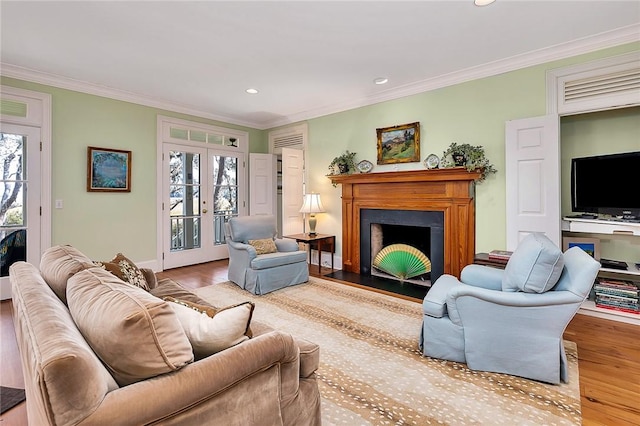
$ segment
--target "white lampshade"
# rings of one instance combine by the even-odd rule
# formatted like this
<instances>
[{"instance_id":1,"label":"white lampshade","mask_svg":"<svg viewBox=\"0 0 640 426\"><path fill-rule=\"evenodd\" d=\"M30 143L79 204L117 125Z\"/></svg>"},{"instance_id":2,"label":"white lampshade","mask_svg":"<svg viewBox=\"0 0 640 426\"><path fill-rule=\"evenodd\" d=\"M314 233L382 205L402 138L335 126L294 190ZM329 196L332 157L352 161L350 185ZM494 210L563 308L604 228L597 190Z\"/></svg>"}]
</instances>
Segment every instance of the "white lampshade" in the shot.
<instances>
[{"instance_id":1,"label":"white lampshade","mask_svg":"<svg viewBox=\"0 0 640 426\"><path fill-rule=\"evenodd\" d=\"M325 211L320 198L320 195L316 193L305 194L303 205L299 212L302 213L309 214L308 223L309 221L309 236L315 236L316 234L315 229L317 221L315 217L315 213L320 213Z\"/></svg>"},{"instance_id":2,"label":"white lampshade","mask_svg":"<svg viewBox=\"0 0 640 426\"><path fill-rule=\"evenodd\" d=\"M304 196L304 201L303 205L299 211L301 213L319 213L325 211L320 198L320 194L315 193L311 193Z\"/></svg>"}]
</instances>

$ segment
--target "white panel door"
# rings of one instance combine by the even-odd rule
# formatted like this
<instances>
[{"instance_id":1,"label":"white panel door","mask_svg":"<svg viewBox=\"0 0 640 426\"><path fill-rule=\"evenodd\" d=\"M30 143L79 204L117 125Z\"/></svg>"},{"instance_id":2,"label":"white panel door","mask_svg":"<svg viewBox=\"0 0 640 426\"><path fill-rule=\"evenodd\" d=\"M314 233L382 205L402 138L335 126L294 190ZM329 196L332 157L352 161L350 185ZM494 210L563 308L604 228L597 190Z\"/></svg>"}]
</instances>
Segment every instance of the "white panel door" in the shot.
<instances>
[{"instance_id":1,"label":"white panel door","mask_svg":"<svg viewBox=\"0 0 640 426\"><path fill-rule=\"evenodd\" d=\"M2 123L0 129L0 266L0 299L4 300L11 297L11 289L8 274L9 266L18 261L25 261L38 265L40 260L41 246L41 237L40 190L41 154L40 150L41 128Z\"/></svg>"},{"instance_id":2,"label":"white panel door","mask_svg":"<svg viewBox=\"0 0 640 426\"><path fill-rule=\"evenodd\" d=\"M303 203L304 165L303 151L289 148L282 148L282 168L283 178L282 199L282 225L283 235L302 233L304 230L303 216L299 211Z\"/></svg>"},{"instance_id":3,"label":"white panel door","mask_svg":"<svg viewBox=\"0 0 640 426\"><path fill-rule=\"evenodd\" d=\"M506 125L506 212L507 250L514 250L522 239L529 233L538 232L544 233L561 248L560 211L560 160L559 137L559 119L557 115L546 116L508 121Z\"/></svg>"},{"instance_id":4,"label":"white panel door","mask_svg":"<svg viewBox=\"0 0 640 426\"><path fill-rule=\"evenodd\" d=\"M276 201L277 193L277 157L272 154L267 154L249 153L250 197L250 202L249 207L250 215L277 215L277 205Z\"/></svg>"}]
</instances>

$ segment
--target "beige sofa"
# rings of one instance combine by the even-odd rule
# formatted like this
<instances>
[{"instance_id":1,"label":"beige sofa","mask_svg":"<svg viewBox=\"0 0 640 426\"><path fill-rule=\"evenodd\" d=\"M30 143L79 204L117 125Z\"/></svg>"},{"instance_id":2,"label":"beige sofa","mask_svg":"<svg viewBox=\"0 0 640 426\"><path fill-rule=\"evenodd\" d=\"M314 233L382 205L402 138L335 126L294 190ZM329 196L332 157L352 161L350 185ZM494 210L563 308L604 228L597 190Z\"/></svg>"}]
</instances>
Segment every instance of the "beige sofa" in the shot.
<instances>
[{"instance_id":1,"label":"beige sofa","mask_svg":"<svg viewBox=\"0 0 640 426\"><path fill-rule=\"evenodd\" d=\"M142 270L150 289L146 291L127 283L96 266L83 254L69 246L56 246L44 253L39 269L26 262L15 263L10 270L13 297L14 321L25 379L29 425L124 425L169 424L246 425L320 425L320 398L315 373L319 360L319 346L251 321L252 338L215 354L197 360L184 347L184 339L174 326L175 318L161 297L170 296L203 304L207 304L169 279L158 281L151 270ZM96 347L107 345L110 353L98 352L107 362L99 357L89 341ZM149 329L157 348L148 348L147 337ZM90 329L81 321L80 314L90 318ZM143 364L131 374L131 362ZM127 312L125 305L141 310L137 313ZM168 371L157 374L158 365ZM79 297L83 290L90 300ZM114 327L122 327L120 332L114 332Z\"/></svg>"}]
</instances>

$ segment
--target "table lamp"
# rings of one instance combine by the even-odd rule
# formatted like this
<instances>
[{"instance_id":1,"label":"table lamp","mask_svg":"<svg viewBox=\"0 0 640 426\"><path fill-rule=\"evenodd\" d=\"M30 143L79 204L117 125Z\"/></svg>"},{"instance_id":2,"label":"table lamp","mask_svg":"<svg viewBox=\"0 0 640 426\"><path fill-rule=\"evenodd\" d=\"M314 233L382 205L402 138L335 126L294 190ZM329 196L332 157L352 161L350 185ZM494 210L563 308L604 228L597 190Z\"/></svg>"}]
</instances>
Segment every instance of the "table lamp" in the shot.
<instances>
[{"instance_id":1,"label":"table lamp","mask_svg":"<svg viewBox=\"0 0 640 426\"><path fill-rule=\"evenodd\" d=\"M315 229L317 221L314 213L320 213L325 211L320 198L320 194L314 193L309 194L305 194L304 198L304 202L299 212L302 213L309 214L309 236L315 236L316 234Z\"/></svg>"}]
</instances>

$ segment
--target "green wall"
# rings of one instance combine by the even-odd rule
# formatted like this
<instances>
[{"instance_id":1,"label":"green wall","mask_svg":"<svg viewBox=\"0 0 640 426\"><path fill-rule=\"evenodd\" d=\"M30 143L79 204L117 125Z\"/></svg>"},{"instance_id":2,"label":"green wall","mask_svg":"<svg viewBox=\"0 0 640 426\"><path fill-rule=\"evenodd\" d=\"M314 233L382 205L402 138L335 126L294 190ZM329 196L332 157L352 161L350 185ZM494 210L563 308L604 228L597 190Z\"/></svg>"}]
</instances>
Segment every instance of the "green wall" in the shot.
<instances>
[{"instance_id":1,"label":"green wall","mask_svg":"<svg viewBox=\"0 0 640 426\"><path fill-rule=\"evenodd\" d=\"M376 164L376 128L386 127L419 121L421 126L421 161L432 152L440 156L452 142L482 145L498 172L476 187L476 251L506 248L505 149L505 122L509 120L546 115L546 74L548 70L640 49L640 42L579 56L472 81L395 100L309 120L309 176L309 190L321 193L327 213L317 215L319 232L341 235L341 187L333 188L326 175L328 165L334 157L346 150L357 153L356 162L364 158ZM422 162L375 166L373 172L398 170L423 168ZM341 241L337 241L338 253L341 249Z\"/></svg>"},{"instance_id":2,"label":"green wall","mask_svg":"<svg viewBox=\"0 0 640 426\"><path fill-rule=\"evenodd\" d=\"M2 77L1 84L52 94L52 200L64 200L64 209L52 209L52 244L73 244L95 259L107 259L120 250L136 261L156 260L156 118L160 114L249 132L250 152L268 152L267 132L63 89ZM488 157L499 171L477 187L477 251L505 248L506 237L505 220L504 128L507 120L545 115L546 111L545 72L551 69L640 49L640 43L634 43L468 82L403 98L309 120L309 142L307 156L308 190L321 193L327 213L318 215L318 231L338 235L337 254L341 252L341 187L334 188L326 176L328 165L334 157L347 149L357 152L357 160L366 159L376 163L376 128L385 127L417 121L421 123L421 160L431 153L439 155L453 142L484 146ZM86 193L86 146L97 146L133 150L132 192L127 194ZM423 168L422 162L396 165L398 170ZM394 165L375 166L374 171L393 171ZM570 121L563 120L563 135L571 130Z\"/></svg>"},{"instance_id":3,"label":"green wall","mask_svg":"<svg viewBox=\"0 0 640 426\"><path fill-rule=\"evenodd\" d=\"M249 133L250 150L256 152L267 152L266 132L262 131L140 105L53 87L2 77L1 84L46 93L52 95L52 173L51 192L52 204L58 199L63 199L64 209L52 209L52 244L70 244L78 248L92 258L106 260L110 259L119 251L137 262L156 260L156 213L157 205L156 194L157 116L162 115L245 131ZM86 191L87 146L94 146L128 150L132 150L132 189L130 193L99 193Z\"/></svg>"}]
</instances>

